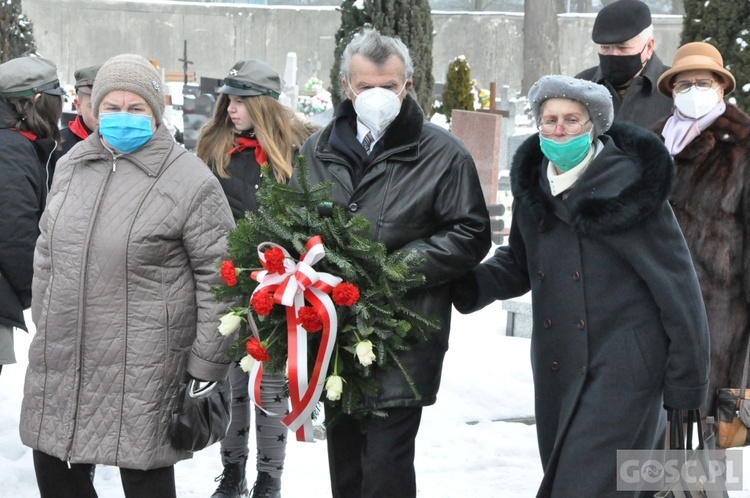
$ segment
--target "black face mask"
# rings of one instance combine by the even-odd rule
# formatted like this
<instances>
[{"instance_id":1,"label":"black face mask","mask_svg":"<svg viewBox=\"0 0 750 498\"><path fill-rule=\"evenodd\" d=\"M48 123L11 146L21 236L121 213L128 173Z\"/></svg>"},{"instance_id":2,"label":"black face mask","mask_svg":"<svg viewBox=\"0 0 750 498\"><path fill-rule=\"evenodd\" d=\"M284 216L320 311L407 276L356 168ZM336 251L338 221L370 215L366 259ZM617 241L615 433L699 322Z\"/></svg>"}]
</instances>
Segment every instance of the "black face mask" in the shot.
<instances>
[{"instance_id":1,"label":"black face mask","mask_svg":"<svg viewBox=\"0 0 750 498\"><path fill-rule=\"evenodd\" d=\"M599 54L600 68L604 79L616 87L620 87L631 81L646 63L641 61L641 54L641 53L630 55L605 55Z\"/></svg>"}]
</instances>

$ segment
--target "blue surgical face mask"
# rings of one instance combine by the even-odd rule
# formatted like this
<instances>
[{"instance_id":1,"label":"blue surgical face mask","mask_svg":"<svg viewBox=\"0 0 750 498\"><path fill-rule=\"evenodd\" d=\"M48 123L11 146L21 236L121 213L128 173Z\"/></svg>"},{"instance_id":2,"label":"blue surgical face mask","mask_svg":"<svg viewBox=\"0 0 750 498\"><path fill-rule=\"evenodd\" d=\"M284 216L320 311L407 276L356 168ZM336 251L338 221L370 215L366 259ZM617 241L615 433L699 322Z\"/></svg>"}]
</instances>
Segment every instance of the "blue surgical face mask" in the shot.
<instances>
[{"instance_id":1,"label":"blue surgical face mask","mask_svg":"<svg viewBox=\"0 0 750 498\"><path fill-rule=\"evenodd\" d=\"M99 132L109 145L118 151L125 153L131 153L137 150L141 147L153 136L152 121L152 116L143 114L134 114L126 112L116 112L112 113L101 113L99 117Z\"/></svg>"},{"instance_id":2,"label":"blue surgical face mask","mask_svg":"<svg viewBox=\"0 0 750 498\"><path fill-rule=\"evenodd\" d=\"M580 163L589 151L592 143L591 133L586 133L582 135L571 138L564 142L556 142L555 140L545 137L540 132L540 143L541 149L546 158L562 171L568 171Z\"/></svg>"}]
</instances>

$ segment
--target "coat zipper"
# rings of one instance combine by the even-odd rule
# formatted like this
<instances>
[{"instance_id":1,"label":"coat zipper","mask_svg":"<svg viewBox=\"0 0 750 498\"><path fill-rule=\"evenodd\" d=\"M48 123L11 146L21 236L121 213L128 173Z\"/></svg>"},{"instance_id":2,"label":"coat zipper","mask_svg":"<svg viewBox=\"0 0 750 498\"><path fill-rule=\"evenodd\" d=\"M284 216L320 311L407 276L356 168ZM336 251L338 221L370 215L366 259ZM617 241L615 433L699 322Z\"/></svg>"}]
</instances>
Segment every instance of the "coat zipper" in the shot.
<instances>
[{"instance_id":1,"label":"coat zipper","mask_svg":"<svg viewBox=\"0 0 750 498\"><path fill-rule=\"evenodd\" d=\"M72 417L72 427L70 431L69 441L65 460L69 468L77 425L78 407L81 403L81 390L83 369L82 366L83 332L83 325L85 318L85 312L82 308L79 313L80 333L80 339L78 345L76 367L79 371L76 389L76 403ZM92 213L93 221L89 226L85 241L86 246L82 270L81 281L79 285L79 299L82 301L84 291L86 275L86 263L88 260L88 248L93 230L93 224L95 225L101 202L113 174L109 173L99 192L95 207ZM113 155L113 173L115 170L115 163L116 159Z\"/></svg>"}]
</instances>

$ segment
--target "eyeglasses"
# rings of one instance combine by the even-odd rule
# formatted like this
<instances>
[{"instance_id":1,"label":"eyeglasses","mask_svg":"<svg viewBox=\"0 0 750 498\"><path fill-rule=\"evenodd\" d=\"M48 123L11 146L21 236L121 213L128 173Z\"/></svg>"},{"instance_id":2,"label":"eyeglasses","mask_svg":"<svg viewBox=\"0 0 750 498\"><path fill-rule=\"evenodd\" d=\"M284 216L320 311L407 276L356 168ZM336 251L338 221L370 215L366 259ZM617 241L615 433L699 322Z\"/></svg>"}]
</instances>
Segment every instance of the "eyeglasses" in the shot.
<instances>
[{"instance_id":1,"label":"eyeglasses","mask_svg":"<svg viewBox=\"0 0 750 498\"><path fill-rule=\"evenodd\" d=\"M688 91L694 86L697 90L701 91L705 91L711 89L716 82L712 79L698 79L694 81L688 81L690 80L676 82L673 87L674 93L683 93Z\"/></svg>"},{"instance_id":2,"label":"eyeglasses","mask_svg":"<svg viewBox=\"0 0 750 498\"><path fill-rule=\"evenodd\" d=\"M589 120L582 122L575 120L567 120L561 123L554 121L546 121L537 126L538 131L544 135L551 135L555 133L559 125L561 124L564 133L570 135L578 135L583 129L584 125L592 121Z\"/></svg>"}]
</instances>

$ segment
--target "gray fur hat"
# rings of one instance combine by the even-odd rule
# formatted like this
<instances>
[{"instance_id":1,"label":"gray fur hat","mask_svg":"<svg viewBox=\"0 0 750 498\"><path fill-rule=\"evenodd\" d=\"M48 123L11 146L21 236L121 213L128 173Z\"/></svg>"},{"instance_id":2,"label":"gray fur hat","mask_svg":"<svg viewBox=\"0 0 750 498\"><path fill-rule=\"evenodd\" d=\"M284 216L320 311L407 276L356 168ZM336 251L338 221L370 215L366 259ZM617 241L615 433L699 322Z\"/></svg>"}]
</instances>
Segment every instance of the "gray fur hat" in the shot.
<instances>
[{"instance_id":1,"label":"gray fur hat","mask_svg":"<svg viewBox=\"0 0 750 498\"><path fill-rule=\"evenodd\" d=\"M541 107L544 101L551 98L565 98L578 101L585 107L593 124L595 136L603 135L610 127L614 118L614 113L611 95L605 87L594 82L561 75L548 75L542 77L534 83L529 91L528 97L534 118L538 122L541 117Z\"/></svg>"},{"instance_id":2,"label":"gray fur hat","mask_svg":"<svg viewBox=\"0 0 750 498\"><path fill-rule=\"evenodd\" d=\"M153 113L157 124L161 123L165 107L165 96L162 92L161 78L150 62L141 56L132 54L122 54L111 58L103 64L97 73L92 92L92 109L94 117L99 118L99 108L105 96L114 91L128 91L139 95L147 102Z\"/></svg>"}]
</instances>

